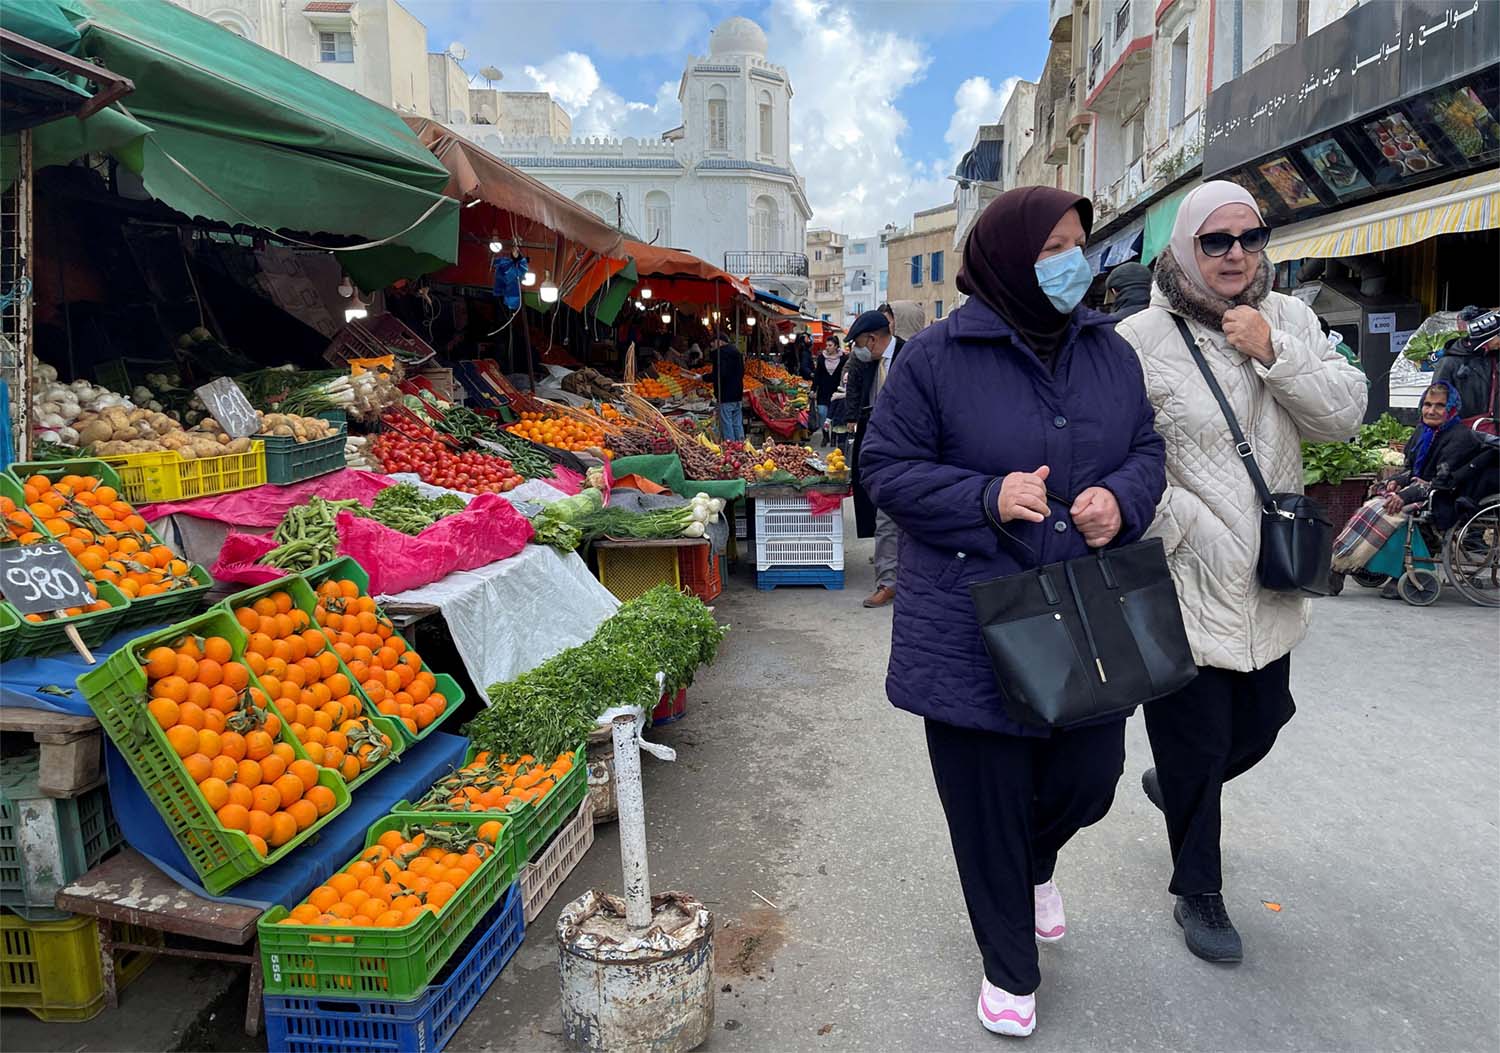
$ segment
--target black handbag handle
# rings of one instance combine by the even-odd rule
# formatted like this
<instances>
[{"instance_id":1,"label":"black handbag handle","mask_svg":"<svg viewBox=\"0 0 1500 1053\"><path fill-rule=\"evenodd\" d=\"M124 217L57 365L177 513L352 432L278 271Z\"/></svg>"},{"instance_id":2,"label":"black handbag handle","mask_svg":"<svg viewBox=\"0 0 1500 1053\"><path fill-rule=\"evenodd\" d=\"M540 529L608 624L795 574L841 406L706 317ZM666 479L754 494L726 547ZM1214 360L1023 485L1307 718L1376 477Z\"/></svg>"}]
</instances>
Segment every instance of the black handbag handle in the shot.
<instances>
[{"instance_id":1,"label":"black handbag handle","mask_svg":"<svg viewBox=\"0 0 1500 1053\"><path fill-rule=\"evenodd\" d=\"M1278 507L1256 461L1250 444L1247 440L1228 401L1183 318L1174 314L1173 319L1199 370L1215 398L1227 423L1236 444L1236 451L1247 471L1262 503L1265 514L1277 514L1281 511Z\"/></svg>"}]
</instances>

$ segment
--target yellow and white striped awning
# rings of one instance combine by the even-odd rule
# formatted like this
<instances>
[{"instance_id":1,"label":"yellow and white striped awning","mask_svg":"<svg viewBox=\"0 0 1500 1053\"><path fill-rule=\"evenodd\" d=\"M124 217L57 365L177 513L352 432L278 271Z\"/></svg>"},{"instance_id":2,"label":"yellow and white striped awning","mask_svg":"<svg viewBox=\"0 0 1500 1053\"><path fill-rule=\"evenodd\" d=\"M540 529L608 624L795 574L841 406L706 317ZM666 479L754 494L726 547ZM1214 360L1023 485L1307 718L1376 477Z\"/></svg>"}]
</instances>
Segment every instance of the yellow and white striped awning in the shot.
<instances>
[{"instance_id":1,"label":"yellow and white striped awning","mask_svg":"<svg viewBox=\"0 0 1500 1053\"><path fill-rule=\"evenodd\" d=\"M1276 230L1266 251L1273 263L1302 258L1328 258L1354 256L1411 245L1441 234L1476 231L1500 227L1500 171L1489 170L1333 213Z\"/></svg>"}]
</instances>

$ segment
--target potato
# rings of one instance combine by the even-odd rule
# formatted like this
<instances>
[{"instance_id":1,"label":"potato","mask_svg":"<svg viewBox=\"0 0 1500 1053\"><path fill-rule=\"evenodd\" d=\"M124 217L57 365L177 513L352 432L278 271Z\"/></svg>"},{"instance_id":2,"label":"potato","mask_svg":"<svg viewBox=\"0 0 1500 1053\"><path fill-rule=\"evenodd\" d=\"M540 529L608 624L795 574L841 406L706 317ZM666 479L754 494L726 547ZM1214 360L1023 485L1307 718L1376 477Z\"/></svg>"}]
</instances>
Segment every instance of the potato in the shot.
<instances>
[{"instance_id":1,"label":"potato","mask_svg":"<svg viewBox=\"0 0 1500 1053\"><path fill-rule=\"evenodd\" d=\"M288 424L277 424L272 430L271 434L276 436L289 437L295 436L293 430Z\"/></svg>"},{"instance_id":2,"label":"potato","mask_svg":"<svg viewBox=\"0 0 1500 1053\"><path fill-rule=\"evenodd\" d=\"M112 430L108 424L96 419L78 428L80 445L91 446L107 442L113 438Z\"/></svg>"},{"instance_id":3,"label":"potato","mask_svg":"<svg viewBox=\"0 0 1500 1053\"><path fill-rule=\"evenodd\" d=\"M181 457L187 460L196 459L198 455L194 447L189 444L185 444L174 451Z\"/></svg>"},{"instance_id":4,"label":"potato","mask_svg":"<svg viewBox=\"0 0 1500 1053\"><path fill-rule=\"evenodd\" d=\"M232 440L225 448L224 453L229 454L241 454L250 452L252 448L252 440L247 437L243 437Z\"/></svg>"}]
</instances>

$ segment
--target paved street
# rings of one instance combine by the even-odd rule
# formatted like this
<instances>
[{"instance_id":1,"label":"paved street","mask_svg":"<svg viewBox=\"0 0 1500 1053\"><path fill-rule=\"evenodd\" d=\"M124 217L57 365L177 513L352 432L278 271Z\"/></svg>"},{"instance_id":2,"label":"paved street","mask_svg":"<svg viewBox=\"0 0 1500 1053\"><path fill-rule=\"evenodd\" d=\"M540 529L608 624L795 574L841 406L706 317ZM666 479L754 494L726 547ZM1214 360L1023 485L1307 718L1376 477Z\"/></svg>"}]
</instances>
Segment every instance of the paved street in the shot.
<instances>
[{"instance_id":1,"label":"paved street","mask_svg":"<svg viewBox=\"0 0 1500 1053\"><path fill-rule=\"evenodd\" d=\"M1139 717L1130 722L1127 767L1113 812L1065 850L1058 873L1071 920L1067 941L1045 949L1034 1050L1494 1050L1500 1041L1500 836L1497 832L1500 654L1500 618L1449 596L1429 610L1413 609L1352 586L1343 596L1320 602L1314 632L1293 659L1293 684L1301 710L1268 760L1225 793L1227 904L1246 941L1247 961L1238 968L1213 967L1189 956L1170 917L1165 836L1159 817L1138 790L1150 754ZM680 751L675 765L644 759L655 887L688 889L708 902L720 921L714 1050L991 1050L1008 1041L982 1032L973 1009L980 972L916 718L889 708L882 691L891 615L859 608L871 585L868 544L850 538L848 590L756 592L747 578L738 578L717 609L734 630L718 662L690 693L689 717L657 735ZM533 927L517 957L449 1048L527 1051L561 1049L553 924L560 904L588 887L619 888L616 828L605 826L589 856Z\"/></svg>"}]
</instances>

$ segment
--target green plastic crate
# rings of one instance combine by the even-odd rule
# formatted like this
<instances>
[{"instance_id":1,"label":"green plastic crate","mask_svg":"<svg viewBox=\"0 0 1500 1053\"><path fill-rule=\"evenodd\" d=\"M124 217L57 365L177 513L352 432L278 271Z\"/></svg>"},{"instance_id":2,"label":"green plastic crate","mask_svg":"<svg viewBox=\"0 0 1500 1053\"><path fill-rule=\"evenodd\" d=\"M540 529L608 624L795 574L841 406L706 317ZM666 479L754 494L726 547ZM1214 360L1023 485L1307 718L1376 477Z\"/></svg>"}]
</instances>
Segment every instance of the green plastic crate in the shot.
<instances>
[{"instance_id":1,"label":"green plastic crate","mask_svg":"<svg viewBox=\"0 0 1500 1053\"><path fill-rule=\"evenodd\" d=\"M264 441L268 482L274 484L289 484L338 470L346 466L345 450L347 425L341 426L337 434L327 438L299 443L292 437L263 435L255 437Z\"/></svg>"},{"instance_id":2,"label":"green plastic crate","mask_svg":"<svg viewBox=\"0 0 1500 1053\"><path fill-rule=\"evenodd\" d=\"M418 997L472 930L511 885L522 863L509 823L500 834L495 849L459 891L436 915L426 912L409 924L398 928L338 927L280 924L289 914L286 906L275 906L258 921L265 994L326 995L345 998L407 1001ZM386 831L435 825L434 817L413 818L390 815L373 825L367 834L366 849ZM469 816L442 816L440 822L478 827L493 816L477 812Z\"/></svg>"},{"instance_id":3,"label":"green plastic crate","mask_svg":"<svg viewBox=\"0 0 1500 1053\"><path fill-rule=\"evenodd\" d=\"M513 824L521 842L523 861L530 861L562 826L571 819L588 792L586 740L575 747L573 767L541 800L522 806L526 811ZM434 812L422 813L406 801L393 807L393 813L444 815L463 813ZM463 764L468 765L481 750L471 745L466 752ZM469 814L493 815L498 813L485 812Z\"/></svg>"},{"instance_id":4,"label":"green plastic crate","mask_svg":"<svg viewBox=\"0 0 1500 1053\"><path fill-rule=\"evenodd\" d=\"M55 920L69 916L54 907L57 892L98 863L123 840L111 808L107 788L101 784L72 799L56 799L43 794L39 788L39 754L35 751L6 760L0 772L0 905L31 920Z\"/></svg>"},{"instance_id":5,"label":"green plastic crate","mask_svg":"<svg viewBox=\"0 0 1500 1053\"><path fill-rule=\"evenodd\" d=\"M206 890L216 896L267 866L276 864L347 807L351 799L342 777L323 768L318 780L335 794L335 807L291 840L260 857L244 832L225 828L188 775L162 729L146 710L147 679L138 657L158 645L171 645L186 635L221 636L230 642L235 660L243 660L246 635L231 614L217 608L169 628L137 638L110 656L102 665L78 677L78 688L171 830ZM283 722L278 739L289 742L300 757L300 745ZM252 674L250 684L260 687Z\"/></svg>"},{"instance_id":6,"label":"green plastic crate","mask_svg":"<svg viewBox=\"0 0 1500 1053\"><path fill-rule=\"evenodd\" d=\"M8 603L0 602L0 661L10 658L15 656L15 647L19 639L19 628L21 621L18 615Z\"/></svg>"},{"instance_id":7,"label":"green plastic crate","mask_svg":"<svg viewBox=\"0 0 1500 1053\"><path fill-rule=\"evenodd\" d=\"M359 585L362 596L369 596L369 575L358 562L348 557L339 557L306 571L303 576L314 593L318 586L330 579L342 579L353 580ZM413 735L398 718L390 720L401 732L408 743L422 741L456 713L466 696L462 689L451 676L434 672L435 690L447 699L447 706L442 714L425 729ZM411 648L401 635L393 632L394 636ZM377 607L378 616L388 621L388 617ZM421 671L432 672L424 660Z\"/></svg>"},{"instance_id":8,"label":"green plastic crate","mask_svg":"<svg viewBox=\"0 0 1500 1053\"><path fill-rule=\"evenodd\" d=\"M19 623L17 637L11 657L32 657L72 651L73 646L66 633L67 625L75 626L83 642L91 651L120 630L129 611L131 601L114 586L106 582L96 582L99 597L112 604L109 610L81 614L67 619L52 619L37 623L28 621L17 612Z\"/></svg>"},{"instance_id":9,"label":"green plastic crate","mask_svg":"<svg viewBox=\"0 0 1500 1053\"><path fill-rule=\"evenodd\" d=\"M301 575L289 575L231 595L215 606L233 617L236 609L253 604L256 600L279 591L286 591L291 597L295 607L307 614L312 625L316 598ZM340 660L338 670L350 680L352 692L360 699L373 726L391 739L391 750L386 758L361 772L360 776L346 785L351 792L394 761L398 760L406 745L399 722L382 716L373 710L364 694L358 687L345 664ZM300 758L307 759L305 748L292 734L288 736Z\"/></svg>"},{"instance_id":10,"label":"green plastic crate","mask_svg":"<svg viewBox=\"0 0 1500 1053\"><path fill-rule=\"evenodd\" d=\"M197 585L174 589L155 596L133 600L114 629L120 631L142 626L161 625L186 618L198 612L206 603L213 580L201 566L190 564L190 575ZM53 481L70 474L93 476L123 494L123 485L117 472L104 461L93 459L79 459L69 461L47 462L22 462L11 465L9 470L15 482L37 473ZM144 534L156 545L165 544L148 523Z\"/></svg>"}]
</instances>

